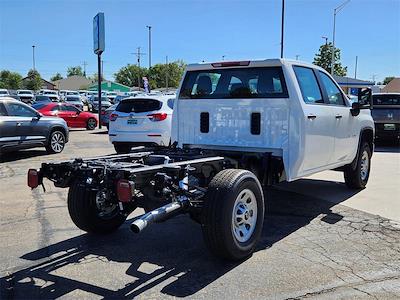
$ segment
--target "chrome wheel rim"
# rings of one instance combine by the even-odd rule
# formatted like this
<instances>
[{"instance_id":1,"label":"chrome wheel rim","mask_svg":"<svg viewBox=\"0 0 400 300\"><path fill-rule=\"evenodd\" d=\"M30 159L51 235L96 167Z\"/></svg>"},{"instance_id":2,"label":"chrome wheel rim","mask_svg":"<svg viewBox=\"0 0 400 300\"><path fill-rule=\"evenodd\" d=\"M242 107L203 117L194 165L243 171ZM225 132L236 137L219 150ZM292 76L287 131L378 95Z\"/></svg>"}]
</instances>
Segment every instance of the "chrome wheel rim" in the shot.
<instances>
[{"instance_id":1,"label":"chrome wheel rim","mask_svg":"<svg viewBox=\"0 0 400 300\"><path fill-rule=\"evenodd\" d=\"M255 229L257 221L257 203L256 198L253 192L248 189L243 189L239 194L236 199L233 207L232 220L232 231L234 236L238 241L243 243L248 241L251 237Z\"/></svg>"},{"instance_id":2,"label":"chrome wheel rim","mask_svg":"<svg viewBox=\"0 0 400 300\"><path fill-rule=\"evenodd\" d=\"M51 147L54 152L58 153L62 151L65 143L63 134L59 132L54 132L51 138Z\"/></svg>"},{"instance_id":3,"label":"chrome wheel rim","mask_svg":"<svg viewBox=\"0 0 400 300\"><path fill-rule=\"evenodd\" d=\"M369 170L369 157L368 152L364 150L362 154L361 160L360 173L361 180L365 181L367 179Z\"/></svg>"},{"instance_id":4,"label":"chrome wheel rim","mask_svg":"<svg viewBox=\"0 0 400 300\"><path fill-rule=\"evenodd\" d=\"M90 129L94 129L96 125L96 123L95 119L89 119L88 122L88 126Z\"/></svg>"}]
</instances>

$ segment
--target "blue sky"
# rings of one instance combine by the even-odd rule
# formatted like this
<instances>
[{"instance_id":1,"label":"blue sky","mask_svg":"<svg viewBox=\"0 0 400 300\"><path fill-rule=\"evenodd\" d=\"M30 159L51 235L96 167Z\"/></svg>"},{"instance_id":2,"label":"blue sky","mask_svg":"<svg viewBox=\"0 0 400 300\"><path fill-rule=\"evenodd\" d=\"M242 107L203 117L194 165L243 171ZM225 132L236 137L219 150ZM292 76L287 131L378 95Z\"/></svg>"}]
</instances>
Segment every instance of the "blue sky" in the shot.
<instances>
[{"instance_id":1,"label":"blue sky","mask_svg":"<svg viewBox=\"0 0 400 300\"><path fill-rule=\"evenodd\" d=\"M46 80L59 71L64 77L68 66L81 65L85 60L88 64L86 72L90 75L96 72L96 58L92 49L92 18L98 12L105 12L106 36L106 50L103 56L105 77L110 80L117 70L128 63L137 63L133 53L139 45L148 54L147 25L152 25L152 63L164 62L166 54L171 60L182 59L186 62L219 61L224 54L227 60L280 57L280 22L281 0L261 1L196 0L120 1L65 0L53 1L38 0L32 1L0 0L0 69L9 69L25 75L32 66L32 44L36 45L36 68ZM358 78L369 80L375 75L377 82L390 75L400 76L400 0L353 0L337 15L336 44L342 51L342 64L348 67L348 75L354 76L355 58L358 54ZM286 0L285 39L285 57L292 58L299 54L301 60L311 62L320 45L325 42L321 36L332 38L333 10L345 0ZM142 57L142 64L148 66L148 55Z\"/></svg>"}]
</instances>

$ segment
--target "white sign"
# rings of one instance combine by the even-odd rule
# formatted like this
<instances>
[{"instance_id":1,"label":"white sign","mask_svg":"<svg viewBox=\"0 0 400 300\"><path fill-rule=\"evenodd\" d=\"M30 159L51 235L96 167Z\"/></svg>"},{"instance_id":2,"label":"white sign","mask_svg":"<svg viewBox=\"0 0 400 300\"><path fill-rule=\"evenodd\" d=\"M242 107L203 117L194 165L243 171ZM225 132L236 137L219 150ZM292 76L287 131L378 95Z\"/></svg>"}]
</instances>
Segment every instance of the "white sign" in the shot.
<instances>
[{"instance_id":1,"label":"white sign","mask_svg":"<svg viewBox=\"0 0 400 300\"><path fill-rule=\"evenodd\" d=\"M96 54L101 54L105 49L105 34L104 17L104 13L98 13L93 19L93 32L94 52Z\"/></svg>"}]
</instances>

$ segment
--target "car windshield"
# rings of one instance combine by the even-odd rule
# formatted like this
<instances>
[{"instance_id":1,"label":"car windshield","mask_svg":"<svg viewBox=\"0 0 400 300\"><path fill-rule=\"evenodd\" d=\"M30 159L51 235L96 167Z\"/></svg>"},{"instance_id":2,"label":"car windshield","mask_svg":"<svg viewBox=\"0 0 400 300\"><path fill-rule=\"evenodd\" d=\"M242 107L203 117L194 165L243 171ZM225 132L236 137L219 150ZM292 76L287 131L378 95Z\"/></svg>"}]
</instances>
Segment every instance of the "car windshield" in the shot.
<instances>
[{"instance_id":1,"label":"car windshield","mask_svg":"<svg viewBox=\"0 0 400 300\"><path fill-rule=\"evenodd\" d=\"M216 69L196 71L187 71L179 97L182 99L190 99L201 98L205 99L254 98L280 98L288 96L283 74L281 67L255 67L251 68L240 68Z\"/></svg>"},{"instance_id":2,"label":"car windshield","mask_svg":"<svg viewBox=\"0 0 400 300\"><path fill-rule=\"evenodd\" d=\"M400 94L396 95L397 94L387 94L385 95L373 95L373 105L400 105Z\"/></svg>"},{"instance_id":3,"label":"car windshield","mask_svg":"<svg viewBox=\"0 0 400 300\"><path fill-rule=\"evenodd\" d=\"M36 96L35 101L40 102L51 102L50 98L46 96Z\"/></svg>"},{"instance_id":4,"label":"car windshield","mask_svg":"<svg viewBox=\"0 0 400 300\"><path fill-rule=\"evenodd\" d=\"M101 101L104 102L109 102L109 99L106 97L101 97ZM98 97L94 97L92 100L92 101L97 102L99 101L99 98Z\"/></svg>"},{"instance_id":5,"label":"car windshield","mask_svg":"<svg viewBox=\"0 0 400 300\"><path fill-rule=\"evenodd\" d=\"M44 94L55 95L57 95L57 92L53 91L55 92L51 91L45 91Z\"/></svg>"},{"instance_id":6,"label":"car windshield","mask_svg":"<svg viewBox=\"0 0 400 300\"><path fill-rule=\"evenodd\" d=\"M79 95L79 93L77 92L67 92L66 95Z\"/></svg>"},{"instance_id":7,"label":"car windshield","mask_svg":"<svg viewBox=\"0 0 400 300\"><path fill-rule=\"evenodd\" d=\"M42 103L36 103L31 106L31 107L37 110L39 110L46 106L48 104Z\"/></svg>"},{"instance_id":8,"label":"car windshield","mask_svg":"<svg viewBox=\"0 0 400 300\"><path fill-rule=\"evenodd\" d=\"M0 91L0 94L8 94L8 92L6 91Z\"/></svg>"},{"instance_id":9,"label":"car windshield","mask_svg":"<svg viewBox=\"0 0 400 300\"><path fill-rule=\"evenodd\" d=\"M18 94L27 94L32 95L32 92L30 91L19 91Z\"/></svg>"},{"instance_id":10,"label":"car windshield","mask_svg":"<svg viewBox=\"0 0 400 300\"><path fill-rule=\"evenodd\" d=\"M71 102L77 102L78 101L79 103L80 99L77 97L68 97L67 96L66 101Z\"/></svg>"}]
</instances>

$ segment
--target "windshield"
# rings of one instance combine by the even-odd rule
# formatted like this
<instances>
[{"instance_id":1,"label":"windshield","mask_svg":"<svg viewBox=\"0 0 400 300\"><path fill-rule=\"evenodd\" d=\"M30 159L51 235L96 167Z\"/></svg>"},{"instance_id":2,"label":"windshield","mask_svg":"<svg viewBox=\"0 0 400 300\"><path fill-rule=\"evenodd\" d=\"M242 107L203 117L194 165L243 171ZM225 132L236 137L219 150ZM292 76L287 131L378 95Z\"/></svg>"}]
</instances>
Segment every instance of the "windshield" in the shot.
<instances>
[{"instance_id":1,"label":"windshield","mask_svg":"<svg viewBox=\"0 0 400 300\"><path fill-rule=\"evenodd\" d=\"M79 93L77 92L67 92L66 95L79 95Z\"/></svg>"},{"instance_id":2,"label":"windshield","mask_svg":"<svg viewBox=\"0 0 400 300\"><path fill-rule=\"evenodd\" d=\"M249 98L277 98L288 97L286 86L284 80L282 69L279 67L256 67L252 68L242 68L216 69L201 71L187 71L182 87L179 98L184 99L193 99L197 98L210 99Z\"/></svg>"},{"instance_id":3,"label":"windshield","mask_svg":"<svg viewBox=\"0 0 400 300\"><path fill-rule=\"evenodd\" d=\"M8 92L6 91L0 91L0 94L8 94Z\"/></svg>"},{"instance_id":4,"label":"windshield","mask_svg":"<svg viewBox=\"0 0 400 300\"><path fill-rule=\"evenodd\" d=\"M32 95L32 92L30 91L18 91L18 94L27 94Z\"/></svg>"},{"instance_id":5,"label":"windshield","mask_svg":"<svg viewBox=\"0 0 400 300\"><path fill-rule=\"evenodd\" d=\"M387 94L385 95L373 95L373 105L400 105L400 93L399 95L393 94Z\"/></svg>"},{"instance_id":6,"label":"windshield","mask_svg":"<svg viewBox=\"0 0 400 300\"><path fill-rule=\"evenodd\" d=\"M55 92L51 91L45 91L44 94L57 95L57 92L53 91Z\"/></svg>"},{"instance_id":7,"label":"windshield","mask_svg":"<svg viewBox=\"0 0 400 300\"><path fill-rule=\"evenodd\" d=\"M46 96L36 96L35 101L46 102L51 102L50 98Z\"/></svg>"},{"instance_id":8,"label":"windshield","mask_svg":"<svg viewBox=\"0 0 400 300\"><path fill-rule=\"evenodd\" d=\"M31 106L31 107L37 110L39 110L45 107L47 104L43 103L36 103Z\"/></svg>"},{"instance_id":9,"label":"windshield","mask_svg":"<svg viewBox=\"0 0 400 300\"><path fill-rule=\"evenodd\" d=\"M104 102L109 102L109 99L105 97L101 97L101 101ZM97 102L99 101L99 98L98 97L94 97L93 96L92 101Z\"/></svg>"},{"instance_id":10,"label":"windshield","mask_svg":"<svg viewBox=\"0 0 400 300\"><path fill-rule=\"evenodd\" d=\"M71 102L80 102L80 99L77 97L68 97L67 96L66 101Z\"/></svg>"}]
</instances>

